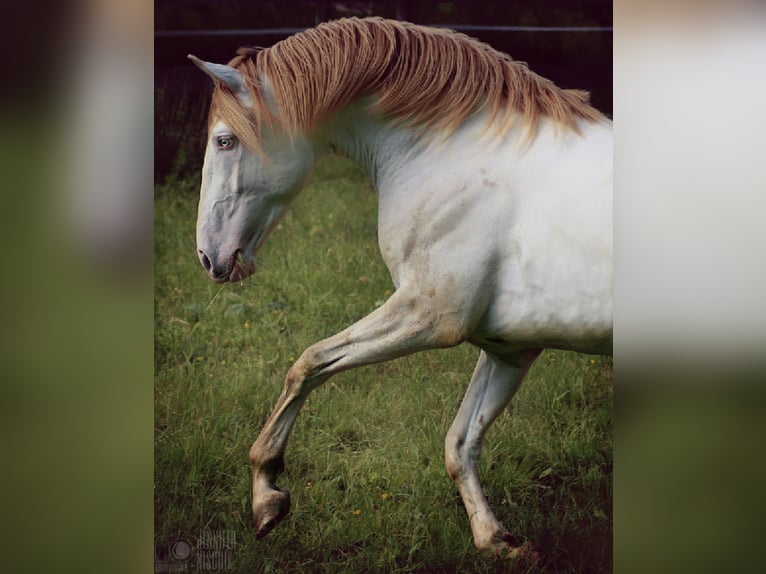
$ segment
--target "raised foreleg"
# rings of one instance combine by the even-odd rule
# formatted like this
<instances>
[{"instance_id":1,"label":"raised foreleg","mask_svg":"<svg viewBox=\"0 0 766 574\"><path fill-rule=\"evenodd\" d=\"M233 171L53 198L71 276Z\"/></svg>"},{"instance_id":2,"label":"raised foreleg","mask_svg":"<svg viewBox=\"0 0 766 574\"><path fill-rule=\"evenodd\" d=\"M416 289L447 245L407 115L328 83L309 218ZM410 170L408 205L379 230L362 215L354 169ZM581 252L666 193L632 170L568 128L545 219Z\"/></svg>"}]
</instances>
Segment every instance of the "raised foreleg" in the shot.
<instances>
[{"instance_id":1,"label":"raised foreleg","mask_svg":"<svg viewBox=\"0 0 766 574\"><path fill-rule=\"evenodd\" d=\"M516 354L502 361L494 356L482 351L469 386L458 413L447 435L445 443L445 464L447 471L459 490L469 518L475 545L479 550L497 553L506 551L513 555L522 554L526 549L515 547L512 536L495 517L482 490L476 466L481 450L483 437L487 429L507 405L539 352L531 351Z\"/></svg>"},{"instance_id":2,"label":"raised foreleg","mask_svg":"<svg viewBox=\"0 0 766 574\"><path fill-rule=\"evenodd\" d=\"M367 316L336 335L313 345L304 352L288 372L283 390L273 411L250 450L249 456L253 471L253 507L257 539L265 536L289 512L290 502L288 492L276 486L277 475L283 470L285 448L300 409L310 392L336 373L356 367L386 361L422 350L453 345L461 342L455 333L455 322L451 321L448 328L439 322L429 304L429 300L409 291L400 289L381 306Z\"/></svg>"}]
</instances>

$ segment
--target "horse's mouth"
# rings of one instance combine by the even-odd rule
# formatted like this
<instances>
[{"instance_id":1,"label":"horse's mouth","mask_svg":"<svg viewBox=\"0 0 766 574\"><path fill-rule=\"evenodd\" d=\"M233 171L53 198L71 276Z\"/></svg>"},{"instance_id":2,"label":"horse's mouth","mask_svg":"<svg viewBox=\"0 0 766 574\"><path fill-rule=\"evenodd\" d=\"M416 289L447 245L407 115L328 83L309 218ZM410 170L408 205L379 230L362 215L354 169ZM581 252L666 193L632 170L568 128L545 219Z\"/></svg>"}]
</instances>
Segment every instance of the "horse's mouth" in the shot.
<instances>
[{"instance_id":1,"label":"horse's mouth","mask_svg":"<svg viewBox=\"0 0 766 574\"><path fill-rule=\"evenodd\" d=\"M229 271L226 278L231 282L240 282L256 272L256 265L254 253L262 233L255 232L246 243L244 248L237 249L233 255L228 267ZM249 258L244 254L250 254Z\"/></svg>"},{"instance_id":2,"label":"horse's mouth","mask_svg":"<svg viewBox=\"0 0 766 574\"><path fill-rule=\"evenodd\" d=\"M237 249L220 273L216 273L210 270L208 272L210 279L216 283L220 284L228 282L240 282L256 272L256 265L254 260L250 261L247 260L240 249Z\"/></svg>"},{"instance_id":3,"label":"horse's mouth","mask_svg":"<svg viewBox=\"0 0 766 574\"><path fill-rule=\"evenodd\" d=\"M249 262L245 257L241 250L237 250L232 259L231 270L227 279L231 282L236 282L241 281L255 273L256 267L254 260Z\"/></svg>"},{"instance_id":4,"label":"horse's mouth","mask_svg":"<svg viewBox=\"0 0 766 574\"><path fill-rule=\"evenodd\" d=\"M237 282L241 281L255 273L257 267L254 252L262 233L254 233L242 247L238 247L226 260L222 261L223 264L217 267L214 261L209 258L203 249L198 250L201 262L203 266L208 273L209 278L216 283Z\"/></svg>"}]
</instances>

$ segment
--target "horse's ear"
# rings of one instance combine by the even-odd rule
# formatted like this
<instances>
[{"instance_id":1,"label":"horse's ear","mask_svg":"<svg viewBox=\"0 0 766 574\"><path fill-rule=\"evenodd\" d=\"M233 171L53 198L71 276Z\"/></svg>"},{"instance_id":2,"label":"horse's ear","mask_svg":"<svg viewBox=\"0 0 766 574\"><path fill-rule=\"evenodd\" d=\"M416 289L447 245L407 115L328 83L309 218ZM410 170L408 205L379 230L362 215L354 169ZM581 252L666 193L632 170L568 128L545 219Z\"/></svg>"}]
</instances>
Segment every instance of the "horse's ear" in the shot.
<instances>
[{"instance_id":1,"label":"horse's ear","mask_svg":"<svg viewBox=\"0 0 766 574\"><path fill-rule=\"evenodd\" d=\"M198 67L216 82L220 82L230 88L237 97L244 102L249 102L250 96L248 89L241 73L236 69L226 65L207 62L201 60L190 53L187 57Z\"/></svg>"}]
</instances>

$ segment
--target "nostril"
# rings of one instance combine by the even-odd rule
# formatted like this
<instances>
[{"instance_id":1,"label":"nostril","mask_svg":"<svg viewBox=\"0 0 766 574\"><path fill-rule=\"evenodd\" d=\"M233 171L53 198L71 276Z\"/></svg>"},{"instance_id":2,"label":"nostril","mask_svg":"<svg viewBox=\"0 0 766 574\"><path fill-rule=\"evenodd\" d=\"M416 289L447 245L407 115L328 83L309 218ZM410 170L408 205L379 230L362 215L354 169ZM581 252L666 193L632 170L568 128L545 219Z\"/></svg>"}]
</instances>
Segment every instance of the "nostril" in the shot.
<instances>
[{"instance_id":1,"label":"nostril","mask_svg":"<svg viewBox=\"0 0 766 574\"><path fill-rule=\"evenodd\" d=\"M199 256L200 256L200 260L204 268L209 273L212 267L212 264L210 260L206 254L202 250L198 250Z\"/></svg>"}]
</instances>

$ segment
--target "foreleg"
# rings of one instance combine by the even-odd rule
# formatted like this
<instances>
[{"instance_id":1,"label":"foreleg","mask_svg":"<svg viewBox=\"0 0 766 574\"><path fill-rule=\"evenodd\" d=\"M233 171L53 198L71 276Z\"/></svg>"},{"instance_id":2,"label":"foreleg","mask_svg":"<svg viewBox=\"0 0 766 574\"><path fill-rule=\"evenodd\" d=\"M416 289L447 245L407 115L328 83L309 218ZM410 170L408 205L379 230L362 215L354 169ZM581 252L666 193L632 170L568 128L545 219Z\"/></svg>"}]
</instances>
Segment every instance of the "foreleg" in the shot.
<instances>
[{"instance_id":1,"label":"foreleg","mask_svg":"<svg viewBox=\"0 0 766 574\"><path fill-rule=\"evenodd\" d=\"M447 435L445 443L445 465L448 473L455 483L460 493L469 518L475 545L481 551L499 552L507 551L514 555L522 552L516 548L512 536L495 517L484 494L479 479L476 464L480 455L485 432L510 401L537 355L537 350L517 354L502 361L494 356L482 351L469 386L458 413Z\"/></svg>"},{"instance_id":2,"label":"foreleg","mask_svg":"<svg viewBox=\"0 0 766 574\"><path fill-rule=\"evenodd\" d=\"M253 471L253 507L257 539L265 536L290 510L289 492L276 486L277 477L284 467L284 454L289 437L301 407L311 391L335 374L355 367L386 361L422 350L453 345L461 342L455 335L453 322L448 333L440 327L426 299L400 289L380 307L364 318L336 335L309 347L288 372L283 390L273 411L250 450L249 456Z\"/></svg>"}]
</instances>

